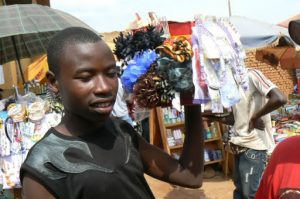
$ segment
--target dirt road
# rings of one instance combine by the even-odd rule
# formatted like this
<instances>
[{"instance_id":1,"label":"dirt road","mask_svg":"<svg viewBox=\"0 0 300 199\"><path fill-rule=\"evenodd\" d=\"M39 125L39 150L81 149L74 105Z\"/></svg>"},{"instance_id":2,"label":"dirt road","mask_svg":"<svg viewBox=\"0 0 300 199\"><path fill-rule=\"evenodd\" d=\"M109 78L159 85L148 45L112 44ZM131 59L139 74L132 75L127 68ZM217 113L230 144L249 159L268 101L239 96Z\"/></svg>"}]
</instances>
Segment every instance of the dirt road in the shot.
<instances>
[{"instance_id":1,"label":"dirt road","mask_svg":"<svg viewBox=\"0 0 300 199\"><path fill-rule=\"evenodd\" d=\"M227 179L220 175L218 175L213 178L205 179L202 188L198 189L188 189L180 187L170 185L170 184L159 181L148 176L146 178L156 198L157 199L232 199L233 195L232 193L234 188L233 181L227 177Z\"/></svg>"}]
</instances>

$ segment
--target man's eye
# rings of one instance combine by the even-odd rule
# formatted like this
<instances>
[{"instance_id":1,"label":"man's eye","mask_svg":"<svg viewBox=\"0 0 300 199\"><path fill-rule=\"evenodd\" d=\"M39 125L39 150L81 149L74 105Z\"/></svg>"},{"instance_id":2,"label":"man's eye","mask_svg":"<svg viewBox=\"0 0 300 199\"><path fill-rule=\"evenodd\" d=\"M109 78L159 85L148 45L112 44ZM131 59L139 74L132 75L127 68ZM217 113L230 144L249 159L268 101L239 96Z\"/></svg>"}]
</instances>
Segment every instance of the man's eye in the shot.
<instances>
[{"instance_id":1,"label":"man's eye","mask_svg":"<svg viewBox=\"0 0 300 199\"><path fill-rule=\"evenodd\" d=\"M116 77L117 75L117 71L113 70L115 71L110 71L106 74L110 77Z\"/></svg>"},{"instance_id":2,"label":"man's eye","mask_svg":"<svg viewBox=\"0 0 300 199\"><path fill-rule=\"evenodd\" d=\"M80 81L87 82L88 81L93 77L89 76L80 76L76 78L79 79Z\"/></svg>"}]
</instances>

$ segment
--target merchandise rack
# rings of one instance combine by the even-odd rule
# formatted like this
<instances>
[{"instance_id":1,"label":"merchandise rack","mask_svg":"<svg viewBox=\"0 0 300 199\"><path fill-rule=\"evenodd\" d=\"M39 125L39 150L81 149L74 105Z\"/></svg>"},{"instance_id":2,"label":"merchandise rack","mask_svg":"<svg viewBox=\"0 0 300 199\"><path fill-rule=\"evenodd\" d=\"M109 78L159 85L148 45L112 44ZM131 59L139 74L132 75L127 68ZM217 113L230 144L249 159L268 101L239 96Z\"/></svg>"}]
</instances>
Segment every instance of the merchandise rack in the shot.
<instances>
[{"instance_id":1,"label":"merchandise rack","mask_svg":"<svg viewBox=\"0 0 300 199\"><path fill-rule=\"evenodd\" d=\"M166 124L164 121L163 111L161 107L156 107L151 110L150 117L150 143L157 146L161 148L169 154L174 156L178 158L181 152L183 146L182 144L178 144L170 146L168 139L167 132L169 132L176 129L180 129L184 135L184 128L185 122L177 122L169 124L170 123ZM219 150L221 153L220 158L207 161L204 162L204 166L216 164L221 164L224 175L226 178L228 175L228 153L224 149L222 138L222 132L223 128L220 123L214 121L216 128L216 135L209 139L204 139L204 147L213 150ZM203 124L210 126L212 122L203 117Z\"/></svg>"}]
</instances>

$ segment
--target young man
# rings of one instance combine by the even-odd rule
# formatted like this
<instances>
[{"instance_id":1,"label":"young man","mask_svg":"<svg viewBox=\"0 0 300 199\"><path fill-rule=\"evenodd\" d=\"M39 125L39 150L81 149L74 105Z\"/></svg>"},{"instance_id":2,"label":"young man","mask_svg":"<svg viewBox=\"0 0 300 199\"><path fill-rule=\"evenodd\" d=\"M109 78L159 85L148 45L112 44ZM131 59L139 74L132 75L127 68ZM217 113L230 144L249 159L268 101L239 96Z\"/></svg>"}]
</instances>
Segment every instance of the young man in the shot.
<instances>
[{"instance_id":1,"label":"young man","mask_svg":"<svg viewBox=\"0 0 300 199\"><path fill-rule=\"evenodd\" d=\"M285 199L300 198L300 158L299 154L300 148L300 136L294 136L284 140L277 145L269 161L266 169L261 180L258 190L255 196L255 199L278 199L276 198ZM300 45L300 20L294 20L289 23L289 33L294 42Z\"/></svg>"},{"instance_id":2,"label":"young man","mask_svg":"<svg viewBox=\"0 0 300 199\"><path fill-rule=\"evenodd\" d=\"M48 75L51 90L60 94L64 107L65 113L60 124L54 128L50 129L47 133L30 151L22 166L20 175L23 187L23 199L59 198L63 199L119 198L125 199L142 198L154 198L152 193L144 177L144 173L161 180L186 187L197 188L202 185L203 165L203 136L200 106L185 106L186 122L186 137L181 157L178 161L156 147L147 143L142 137L138 135L128 123L117 119L110 119L118 88L118 80L115 60L111 50L99 36L89 30L77 27L72 27L59 32L50 42L47 53L49 66L51 71Z\"/></svg>"},{"instance_id":3,"label":"young man","mask_svg":"<svg viewBox=\"0 0 300 199\"><path fill-rule=\"evenodd\" d=\"M241 90L241 100L232 109L232 113L227 117L219 119L215 117L209 117L213 120L217 120L226 124L233 125L230 141L230 145L233 153L234 153L234 183L236 187L234 191L234 199L253 199L256 192L263 172L265 168L268 150L269 151L273 150L275 144L271 130L271 119L269 113L285 104L287 100L284 94L266 77L258 70L254 69L248 69L249 90L245 92Z\"/></svg>"}]
</instances>

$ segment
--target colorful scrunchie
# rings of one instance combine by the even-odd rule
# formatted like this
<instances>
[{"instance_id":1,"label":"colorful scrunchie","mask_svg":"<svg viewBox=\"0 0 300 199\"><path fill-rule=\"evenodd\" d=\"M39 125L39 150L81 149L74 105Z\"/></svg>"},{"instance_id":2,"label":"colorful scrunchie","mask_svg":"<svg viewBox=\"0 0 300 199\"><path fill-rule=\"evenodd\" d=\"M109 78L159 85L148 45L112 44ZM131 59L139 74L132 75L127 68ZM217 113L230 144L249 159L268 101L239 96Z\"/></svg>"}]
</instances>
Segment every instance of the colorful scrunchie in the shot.
<instances>
[{"instance_id":1,"label":"colorful scrunchie","mask_svg":"<svg viewBox=\"0 0 300 199\"><path fill-rule=\"evenodd\" d=\"M155 49L165 54L169 57L181 63L185 62L186 61L190 61L193 55L192 47L189 41L183 36L180 36L176 37L172 44L166 43L158 47Z\"/></svg>"},{"instance_id":2,"label":"colorful scrunchie","mask_svg":"<svg viewBox=\"0 0 300 199\"><path fill-rule=\"evenodd\" d=\"M175 91L180 92L184 92L189 91L193 88L192 71L192 62L190 61L183 63L181 63L167 57L163 57L158 59L157 60L157 65L158 63L157 70L158 74L160 75L169 82L169 84L173 87Z\"/></svg>"},{"instance_id":3,"label":"colorful scrunchie","mask_svg":"<svg viewBox=\"0 0 300 199\"><path fill-rule=\"evenodd\" d=\"M136 54L133 59L129 61L121 77L121 80L124 87L126 91L132 93L133 91L133 87L137 80L140 76L146 73L152 63L157 59L158 55L152 50L147 50L140 54Z\"/></svg>"},{"instance_id":4,"label":"colorful scrunchie","mask_svg":"<svg viewBox=\"0 0 300 199\"><path fill-rule=\"evenodd\" d=\"M166 106L171 104L172 100L174 97L174 93L172 89L166 80L165 80L159 75L155 72L156 63L155 63L151 65L151 67L146 74L143 75L139 78L134 86L134 90L133 92L137 102L140 107L144 107L151 108L158 106Z\"/></svg>"}]
</instances>

